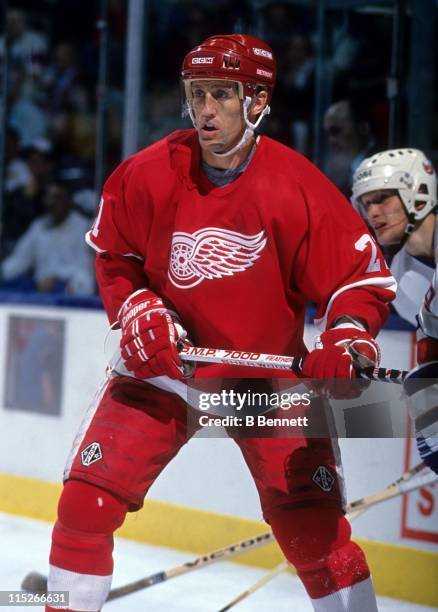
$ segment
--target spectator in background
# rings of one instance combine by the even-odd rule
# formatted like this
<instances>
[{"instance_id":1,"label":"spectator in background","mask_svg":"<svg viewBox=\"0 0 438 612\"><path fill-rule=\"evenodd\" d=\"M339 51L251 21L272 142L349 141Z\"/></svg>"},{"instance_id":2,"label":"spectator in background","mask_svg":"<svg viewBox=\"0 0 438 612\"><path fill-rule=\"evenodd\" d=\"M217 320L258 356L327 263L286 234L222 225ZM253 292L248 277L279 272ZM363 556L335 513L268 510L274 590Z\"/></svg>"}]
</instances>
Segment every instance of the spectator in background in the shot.
<instances>
[{"instance_id":1,"label":"spectator in background","mask_svg":"<svg viewBox=\"0 0 438 612\"><path fill-rule=\"evenodd\" d=\"M344 99L333 103L326 111L324 117L324 129L327 137L328 153L324 166L324 170L327 175L348 198L351 192L352 176L356 169L364 158L372 154L376 147L375 137L372 118L365 106L354 99Z\"/></svg>"},{"instance_id":2,"label":"spectator in background","mask_svg":"<svg viewBox=\"0 0 438 612\"><path fill-rule=\"evenodd\" d=\"M89 113L90 107L87 90L82 80L80 67L78 63L77 54L75 46L67 42L62 42L55 47L53 64L47 70L45 76L47 96L47 109L51 119L52 129L55 133L61 131L66 120L66 116L70 113Z\"/></svg>"},{"instance_id":3,"label":"spectator in background","mask_svg":"<svg viewBox=\"0 0 438 612\"><path fill-rule=\"evenodd\" d=\"M51 142L41 137L20 151L20 158L15 157L9 170L14 170L14 174L7 175L10 180L8 184L11 188L5 190L5 203L3 213L3 232L2 251L4 256L9 254L20 237L34 220L43 213L44 209L43 199L45 190L52 177L54 166ZM10 153L17 156L17 152L13 153L12 147ZM12 129L9 134L14 134ZM15 170L19 171L19 176Z\"/></svg>"},{"instance_id":4,"label":"spectator in background","mask_svg":"<svg viewBox=\"0 0 438 612\"><path fill-rule=\"evenodd\" d=\"M291 34L287 43L283 47L283 51L279 64L279 71L283 76L278 84L277 93L280 100L279 107L274 108L279 114L280 123L279 127L283 135L280 139L302 154L310 156L312 145L312 126L314 103L314 75L315 61L313 48L310 38L307 34L296 32ZM285 128L286 124L289 129L289 134Z\"/></svg>"},{"instance_id":5,"label":"spectator in background","mask_svg":"<svg viewBox=\"0 0 438 612\"><path fill-rule=\"evenodd\" d=\"M265 35L270 42L281 48L285 43L287 44L290 38L290 33L296 25L296 7L292 7L289 2L280 1L266 3L262 9L263 13L263 26Z\"/></svg>"},{"instance_id":6,"label":"spectator in background","mask_svg":"<svg viewBox=\"0 0 438 612\"><path fill-rule=\"evenodd\" d=\"M96 215L97 208L99 203L100 195L95 192L93 181L93 168L89 166L79 159L72 157L66 157L57 169L57 177L67 184L70 190L74 207L83 215L91 219Z\"/></svg>"},{"instance_id":7,"label":"spectator in background","mask_svg":"<svg viewBox=\"0 0 438 612\"><path fill-rule=\"evenodd\" d=\"M6 131L5 162L5 177L4 190L6 195L14 193L18 190L25 189L32 183L32 174L28 166L24 160L20 155L19 139L18 132L9 126Z\"/></svg>"},{"instance_id":8,"label":"spectator in background","mask_svg":"<svg viewBox=\"0 0 438 612\"><path fill-rule=\"evenodd\" d=\"M21 147L30 146L32 142L39 138L47 137L49 128L49 118L42 108L25 92L25 75L23 69L18 68L10 71L8 95L8 124L18 132Z\"/></svg>"},{"instance_id":9,"label":"spectator in background","mask_svg":"<svg viewBox=\"0 0 438 612\"><path fill-rule=\"evenodd\" d=\"M47 213L35 220L18 242L12 253L1 263L0 274L4 282L17 279L28 273L32 273L35 289L41 292L64 292L71 295L88 295L94 293L94 277L91 256L83 239L90 221L72 209L73 204L68 186L63 181L51 181L46 189L44 202Z\"/></svg>"},{"instance_id":10,"label":"spectator in background","mask_svg":"<svg viewBox=\"0 0 438 612\"><path fill-rule=\"evenodd\" d=\"M23 148L22 155L26 162L32 174L33 179L31 188L29 190L29 195L34 196L39 193L42 194L51 178L54 168L54 162L52 142L45 138L38 138L33 141L27 146Z\"/></svg>"},{"instance_id":11,"label":"spectator in background","mask_svg":"<svg viewBox=\"0 0 438 612\"><path fill-rule=\"evenodd\" d=\"M44 65L47 59L48 49L48 41L47 37L43 32L35 31L28 26L26 14L23 10L14 8L7 11L6 20L6 26L8 35L9 55L12 69L17 69L23 71L26 86L26 96L32 96L39 91L40 85L40 79ZM5 51L5 39L2 35L0 38L0 54L3 59Z\"/></svg>"},{"instance_id":12,"label":"spectator in background","mask_svg":"<svg viewBox=\"0 0 438 612\"><path fill-rule=\"evenodd\" d=\"M72 42L62 41L55 47L52 60L44 75L46 105L45 106L50 123L50 131L55 147L64 156L74 156L83 160L92 161L95 156L95 126L96 120L92 104L92 94L89 83L83 70L78 57L78 49Z\"/></svg>"}]
</instances>

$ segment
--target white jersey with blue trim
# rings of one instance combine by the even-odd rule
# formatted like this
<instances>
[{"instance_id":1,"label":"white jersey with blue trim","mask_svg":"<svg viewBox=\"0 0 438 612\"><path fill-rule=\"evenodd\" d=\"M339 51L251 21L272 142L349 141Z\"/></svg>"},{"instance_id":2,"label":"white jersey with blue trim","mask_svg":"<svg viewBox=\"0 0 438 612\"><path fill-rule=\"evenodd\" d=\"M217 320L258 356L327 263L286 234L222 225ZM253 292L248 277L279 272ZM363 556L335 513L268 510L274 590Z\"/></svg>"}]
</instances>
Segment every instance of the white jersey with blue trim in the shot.
<instances>
[{"instance_id":1,"label":"white jersey with blue trim","mask_svg":"<svg viewBox=\"0 0 438 612\"><path fill-rule=\"evenodd\" d=\"M390 266L391 271L397 282L398 286L395 300L393 301L393 305L398 315L416 327L417 325L417 316L421 308L422 302L426 293L431 285L432 280L434 276L434 265L428 265L421 260L408 254L404 246L394 257Z\"/></svg>"},{"instance_id":2,"label":"white jersey with blue trim","mask_svg":"<svg viewBox=\"0 0 438 612\"><path fill-rule=\"evenodd\" d=\"M430 285L423 298L418 318L418 324L425 335L433 338L438 339L438 272L437 268L438 258L438 224L437 217L435 217L434 246L434 253L435 267Z\"/></svg>"},{"instance_id":3,"label":"white jersey with blue trim","mask_svg":"<svg viewBox=\"0 0 438 612\"><path fill-rule=\"evenodd\" d=\"M437 298L438 280L437 268L438 254L438 223L436 223L434 233L434 259L426 260L414 257L408 254L405 246L395 255L391 263L391 270L398 283L396 298L393 302L394 307L399 315L416 327L420 325L423 332L428 336L438 338L438 302ZM438 385L429 385L422 388L418 386L416 393L408 393L408 410L415 423L415 430L429 439L431 435L436 438L437 424L436 418L432 416L432 421L426 427L424 423L428 423L428 414L432 415L436 408L438 396ZM415 372L423 367L419 366L409 373L415 379Z\"/></svg>"}]
</instances>

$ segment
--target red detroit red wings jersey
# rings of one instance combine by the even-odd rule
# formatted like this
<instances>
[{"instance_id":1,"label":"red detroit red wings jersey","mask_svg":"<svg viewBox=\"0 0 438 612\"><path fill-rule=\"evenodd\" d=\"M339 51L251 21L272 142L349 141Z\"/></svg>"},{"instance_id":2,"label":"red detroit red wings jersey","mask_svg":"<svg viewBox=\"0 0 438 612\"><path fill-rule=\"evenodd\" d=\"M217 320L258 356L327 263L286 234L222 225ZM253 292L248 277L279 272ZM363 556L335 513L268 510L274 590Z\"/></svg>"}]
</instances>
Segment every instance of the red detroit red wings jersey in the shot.
<instances>
[{"instance_id":1,"label":"red detroit red wings jersey","mask_svg":"<svg viewBox=\"0 0 438 612\"><path fill-rule=\"evenodd\" d=\"M386 315L386 302L394 298L395 284L379 250L359 216L331 183L305 158L267 137L261 137L249 165L240 177L224 188L212 185L202 170L196 130L187 130L174 133L125 161L106 182L98 216L86 239L97 252L97 274L100 290L109 318L113 322L122 303L132 292L146 286L169 302L179 314L193 342L197 345L284 354L306 354L302 338L306 303L310 300L317 304L319 321L323 326L341 315L357 316L366 321L372 333L377 333Z\"/></svg>"}]
</instances>

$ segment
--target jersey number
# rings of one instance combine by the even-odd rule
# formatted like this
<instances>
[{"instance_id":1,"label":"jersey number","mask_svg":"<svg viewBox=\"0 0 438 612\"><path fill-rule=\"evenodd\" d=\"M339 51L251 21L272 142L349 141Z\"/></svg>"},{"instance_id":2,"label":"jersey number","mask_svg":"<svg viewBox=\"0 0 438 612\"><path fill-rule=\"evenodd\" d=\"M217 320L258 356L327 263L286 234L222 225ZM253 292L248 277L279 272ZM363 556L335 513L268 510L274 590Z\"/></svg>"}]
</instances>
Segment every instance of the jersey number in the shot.
<instances>
[{"instance_id":1,"label":"jersey number","mask_svg":"<svg viewBox=\"0 0 438 612\"><path fill-rule=\"evenodd\" d=\"M377 272L381 271L381 264L377 254L377 247L372 237L368 234L363 234L356 242L354 246L360 252L364 251L367 246L370 245L371 251L370 261L366 270L366 273Z\"/></svg>"}]
</instances>

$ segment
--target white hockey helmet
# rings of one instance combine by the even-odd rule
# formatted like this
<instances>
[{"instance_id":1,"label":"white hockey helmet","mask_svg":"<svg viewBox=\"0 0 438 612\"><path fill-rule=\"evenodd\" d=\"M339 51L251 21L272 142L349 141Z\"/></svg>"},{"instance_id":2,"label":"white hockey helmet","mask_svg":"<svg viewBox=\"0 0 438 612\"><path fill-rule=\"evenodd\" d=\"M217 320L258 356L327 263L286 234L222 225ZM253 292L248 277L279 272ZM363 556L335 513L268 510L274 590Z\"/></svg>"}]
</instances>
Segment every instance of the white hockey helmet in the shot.
<instances>
[{"instance_id":1,"label":"white hockey helmet","mask_svg":"<svg viewBox=\"0 0 438 612\"><path fill-rule=\"evenodd\" d=\"M372 191L382 189L393 189L397 190L401 200L405 207L410 223L414 223L425 218L437 205L437 183L436 174L431 163L420 150L408 148L383 151L363 160L354 173L351 202L362 216L367 216L361 205L361 196Z\"/></svg>"}]
</instances>

